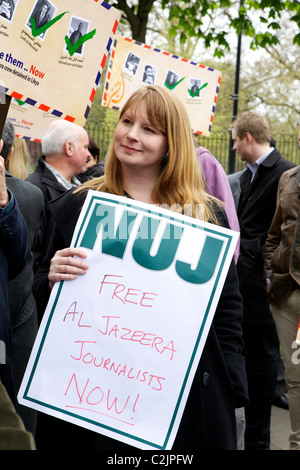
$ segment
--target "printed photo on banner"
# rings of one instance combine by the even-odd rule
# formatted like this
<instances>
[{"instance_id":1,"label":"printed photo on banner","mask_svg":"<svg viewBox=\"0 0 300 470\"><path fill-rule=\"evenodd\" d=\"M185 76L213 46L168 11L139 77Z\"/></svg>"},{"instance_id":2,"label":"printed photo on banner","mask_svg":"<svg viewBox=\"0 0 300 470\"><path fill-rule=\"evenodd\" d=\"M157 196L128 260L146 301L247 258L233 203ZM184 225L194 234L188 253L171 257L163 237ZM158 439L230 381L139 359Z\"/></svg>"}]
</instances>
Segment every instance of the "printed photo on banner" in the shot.
<instances>
[{"instance_id":1,"label":"printed photo on banner","mask_svg":"<svg viewBox=\"0 0 300 470\"><path fill-rule=\"evenodd\" d=\"M144 70L142 80L143 83L148 84L154 85L155 83L157 71L157 67L154 66L149 64L145 64L144 66Z\"/></svg>"},{"instance_id":2,"label":"printed photo on banner","mask_svg":"<svg viewBox=\"0 0 300 470\"><path fill-rule=\"evenodd\" d=\"M190 96L192 96L194 98L200 97L200 91L202 83L202 81L198 79L194 79L192 78L190 79L189 88Z\"/></svg>"},{"instance_id":3,"label":"printed photo on banner","mask_svg":"<svg viewBox=\"0 0 300 470\"><path fill-rule=\"evenodd\" d=\"M71 19L70 26L68 31L68 35L71 45L74 46L80 39L84 35L89 31L89 28L90 22L81 18L72 17ZM81 44L75 51L76 55L77 54L83 55L83 50L84 44ZM68 49L67 46L66 44L65 51L69 50Z\"/></svg>"},{"instance_id":4,"label":"printed photo on banner","mask_svg":"<svg viewBox=\"0 0 300 470\"><path fill-rule=\"evenodd\" d=\"M102 101L103 106L119 110L132 93L139 87L147 85L156 85L167 88L181 99L186 107L189 115L192 127L194 133L209 136L211 131L221 80L221 72L210 67L190 61L167 52L146 45L120 35L116 35L113 49L111 54Z\"/></svg>"},{"instance_id":5,"label":"printed photo on banner","mask_svg":"<svg viewBox=\"0 0 300 470\"><path fill-rule=\"evenodd\" d=\"M28 19L27 26L31 32L32 28L32 18L35 22L35 27L37 30L44 27L49 21L53 19L57 10L56 6L48 0L47 1L43 0L38 0ZM47 32L48 31L43 31L39 36L40 40L44 38Z\"/></svg>"},{"instance_id":6,"label":"printed photo on banner","mask_svg":"<svg viewBox=\"0 0 300 470\"><path fill-rule=\"evenodd\" d=\"M140 58L131 52L129 52L125 62L124 65L124 67L125 71L126 71L133 75L136 75L137 70L141 60Z\"/></svg>"},{"instance_id":7,"label":"printed photo on banner","mask_svg":"<svg viewBox=\"0 0 300 470\"><path fill-rule=\"evenodd\" d=\"M175 92L175 86L176 84L179 80L179 74L178 74L172 70L168 70L166 77L164 81L164 86L168 87L170 89L174 89Z\"/></svg>"},{"instance_id":8,"label":"printed photo on banner","mask_svg":"<svg viewBox=\"0 0 300 470\"><path fill-rule=\"evenodd\" d=\"M0 91L44 112L48 112L58 118L66 119L84 127L88 116L116 33L120 18L120 12L106 2L96 2L92 0L34 0L19 1L13 0L0 0L0 79L4 84ZM41 135L36 135L35 139L40 139Z\"/></svg>"},{"instance_id":9,"label":"printed photo on banner","mask_svg":"<svg viewBox=\"0 0 300 470\"><path fill-rule=\"evenodd\" d=\"M17 5L19 0L4 0L0 1L0 16L1 20L2 18L10 22L13 20L13 16Z\"/></svg>"}]
</instances>

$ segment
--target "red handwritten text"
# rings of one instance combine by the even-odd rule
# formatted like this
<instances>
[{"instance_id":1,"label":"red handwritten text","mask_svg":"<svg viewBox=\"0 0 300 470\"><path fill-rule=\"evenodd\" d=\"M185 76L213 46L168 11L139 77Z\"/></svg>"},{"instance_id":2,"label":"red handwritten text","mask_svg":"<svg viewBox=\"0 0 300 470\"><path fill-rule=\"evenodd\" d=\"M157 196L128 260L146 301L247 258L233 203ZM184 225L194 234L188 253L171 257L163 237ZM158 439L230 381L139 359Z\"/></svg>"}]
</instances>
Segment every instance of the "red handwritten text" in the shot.
<instances>
[{"instance_id":1,"label":"red handwritten text","mask_svg":"<svg viewBox=\"0 0 300 470\"><path fill-rule=\"evenodd\" d=\"M79 315L79 312L77 310L77 303L78 302L74 301L69 308L66 313L63 319L63 321L65 321L68 315L72 316L72 321L74 322L76 317L75 316ZM77 326L80 327L84 327L91 328L91 325L86 324L82 323L82 319L84 312L81 312L78 322Z\"/></svg>"},{"instance_id":2,"label":"red handwritten text","mask_svg":"<svg viewBox=\"0 0 300 470\"><path fill-rule=\"evenodd\" d=\"M97 344L97 341L86 341L76 341L74 342L80 346L79 356L71 355L72 359L76 360L88 365L92 365L98 368L102 368L109 372L113 372L120 377L123 377L132 380L136 380L140 382L144 383L149 386L154 390L158 391L162 390L162 382L166 379L158 376L147 371L143 371L140 369L135 369L126 365L113 361L109 358L105 358L101 356L97 357L91 352L92 344Z\"/></svg>"},{"instance_id":3,"label":"red handwritten text","mask_svg":"<svg viewBox=\"0 0 300 470\"><path fill-rule=\"evenodd\" d=\"M139 397L139 394L133 397L129 394L126 398L120 399L122 398L113 395L111 389L105 390L99 386L91 386L89 377L85 382L80 389L77 378L75 373L73 373L66 390L64 394L66 396L70 391L72 384L77 394L78 402L78 406L72 405L66 405L70 408L82 408L82 405L88 405L88 409L91 411L100 412L89 408L102 404L105 410L120 415L126 411L134 413L136 408Z\"/></svg>"},{"instance_id":4,"label":"red handwritten text","mask_svg":"<svg viewBox=\"0 0 300 470\"><path fill-rule=\"evenodd\" d=\"M128 303L142 306L143 307L152 307L153 296L157 296L157 294L150 292L142 292L142 290L133 288L128 288L123 284L120 283L115 280L109 280L109 278L123 278L123 276L106 274L100 284L99 294L102 294L104 286L113 286L111 299L116 299L120 301L125 305Z\"/></svg>"},{"instance_id":5,"label":"red handwritten text","mask_svg":"<svg viewBox=\"0 0 300 470\"><path fill-rule=\"evenodd\" d=\"M142 331L134 330L128 329L130 328L119 327L117 323L113 323L113 327L109 319L116 319L121 317L113 316L102 316L103 319L107 319L105 331L98 330L101 334L115 337L124 340L135 342L145 346L149 346L160 354L165 354L163 353L169 352L170 356L170 360L172 360L176 351L172 339L166 346L164 340L164 339L152 333L147 333Z\"/></svg>"}]
</instances>

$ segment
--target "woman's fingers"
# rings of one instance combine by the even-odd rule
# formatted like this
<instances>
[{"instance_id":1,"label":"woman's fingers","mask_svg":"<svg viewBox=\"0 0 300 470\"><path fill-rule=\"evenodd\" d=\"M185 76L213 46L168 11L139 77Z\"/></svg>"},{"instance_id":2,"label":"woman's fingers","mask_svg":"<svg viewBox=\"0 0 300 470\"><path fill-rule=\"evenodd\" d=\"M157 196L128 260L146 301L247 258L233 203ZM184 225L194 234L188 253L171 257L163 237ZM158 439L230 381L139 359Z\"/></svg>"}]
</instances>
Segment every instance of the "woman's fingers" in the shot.
<instances>
[{"instance_id":1,"label":"woman's fingers","mask_svg":"<svg viewBox=\"0 0 300 470\"><path fill-rule=\"evenodd\" d=\"M48 277L50 284L50 288L56 282L64 280L71 280L76 279L78 275L82 275L85 274L89 266L84 260L88 256L84 249L78 248L74 248L70 247L62 250L57 251L51 262Z\"/></svg>"}]
</instances>

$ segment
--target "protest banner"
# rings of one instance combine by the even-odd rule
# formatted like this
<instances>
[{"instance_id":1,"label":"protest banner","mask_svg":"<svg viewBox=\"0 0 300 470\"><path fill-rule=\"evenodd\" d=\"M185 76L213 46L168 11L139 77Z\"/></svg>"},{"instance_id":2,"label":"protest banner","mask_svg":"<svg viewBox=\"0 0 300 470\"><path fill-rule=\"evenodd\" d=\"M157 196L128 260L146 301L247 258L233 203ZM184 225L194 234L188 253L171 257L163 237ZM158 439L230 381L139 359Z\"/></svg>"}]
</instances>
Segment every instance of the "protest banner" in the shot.
<instances>
[{"instance_id":1,"label":"protest banner","mask_svg":"<svg viewBox=\"0 0 300 470\"><path fill-rule=\"evenodd\" d=\"M0 137L2 134L3 128L5 123L10 106L11 101L11 97L5 95L0 93Z\"/></svg>"},{"instance_id":2,"label":"protest banner","mask_svg":"<svg viewBox=\"0 0 300 470\"><path fill-rule=\"evenodd\" d=\"M102 105L109 108L120 109L132 93L143 85L152 84L166 87L178 95L186 106L194 133L209 136L211 131L221 79L221 72L212 68L185 59L164 51L124 37L116 35L110 58L105 87L102 99Z\"/></svg>"},{"instance_id":3,"label":"protest banner","mask_svg":"<svg viewBox=\"0 0 300 470\"><path fill-rule=\"evenodd\" d=\"M180 421L191 385L206 339L239 235L233 231L158 207L121 197L89 190L75 229L72 241L73 246L87 250L89 268L85 275L72 281L56 283L52 291L17 399L22 404L142 449L171 449Z\"/></svg>"},{"instance_id":4,"label":"protest banner","mask_svg":"<svg viewBox=\"0 0 300 470\"><path fill-rule=\"evenodd\" d=\"M0 79L3 84L0 88L0 92L8 95L55 117L65 119L83 126L86 121L120 19L120 12L103 1L87 0L74 1L70 0L28 0L24 3L18 0L1 1L0 10ZM24 138L33 137L25 132ZM27 117L26 121L30 123L32 119ZM15 123L18 129L17 119Z\"/></svg>"},{"instance_id":5,"label":"protest banner","mask_svg":"<svg viewBox=\"0 0 300 470\"><path fill-rule=\"evenodd\" d=\"M26 103L13 98L8 109L7 118L13 123L15 130L15 136L18 137L37 142L41 142L41 139L44 133L47 129L52 121L60 119L53 114L39 109Z\"/></svg>"}]
</instances>

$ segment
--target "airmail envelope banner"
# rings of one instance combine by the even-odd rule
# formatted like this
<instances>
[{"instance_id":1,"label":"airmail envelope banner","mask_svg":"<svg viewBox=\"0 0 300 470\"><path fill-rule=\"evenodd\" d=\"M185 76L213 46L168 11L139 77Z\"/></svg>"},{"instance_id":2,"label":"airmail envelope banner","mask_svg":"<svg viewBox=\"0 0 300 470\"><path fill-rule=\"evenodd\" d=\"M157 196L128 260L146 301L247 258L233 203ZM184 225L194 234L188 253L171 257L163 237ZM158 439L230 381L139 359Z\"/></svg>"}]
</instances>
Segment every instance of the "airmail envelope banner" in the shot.
<instances>
[{"instance_id":1,"label":"airmail envelope banner","mask_svg":"<svg viewBox=\"0 0 300 470\"><path fill-rule=\"evenodd\" d=\"M18 396L19 403L142 449L171 449L174 441L190 389L205 343L239 235L233 231L160 208L121 197L94 191L89 191L73 235L72 245L86 250L89 268L85 274L72 281L57 283L52 291Z\"/></svg>"},{"instance_id":2,"label":"airmail envelope banner","mask_svg":"<svg viewBox=\"0 0 300 470\"><path fill-rule=\"evenodd\" d=\"M99 81L115 35L120 17L120 12L105 2L90 0L25 0L3 0L0 6L0 81L5 85L0 87L0 91L39 109L51 113L57 117L66 119L81 125L85 124Z\"/></svg>"},{"instance_id":3,"label":"airmail envelope banner","mask_svg":"<svg viewBox=\"0 0 300 470\"><path fill-rule=\"evenodd\" d=\"M102 105L109 108L120 109L132 93L143 85L152 84L166 87L181 98L188 112L192 127L194 133L210 136L221 79L221 72L214 69L185 59L121 36L117 34L111 54L105 88L102 99Z\"/></svg>"},{"instance_id":4,"label":"airmail envelope banner","mask_svg":"<svg viewBox=\"0 0 300 470\"><path fill-rule=\"evenodd\" d=\"M34 141L41 142L42 137L45 132L51 123L60 118L49 112L43 111L22 101L13 98L11 101L7 116L7 119L11 121L14 126L15 132L15 136Z\"/></svg>"}]
</instances>

